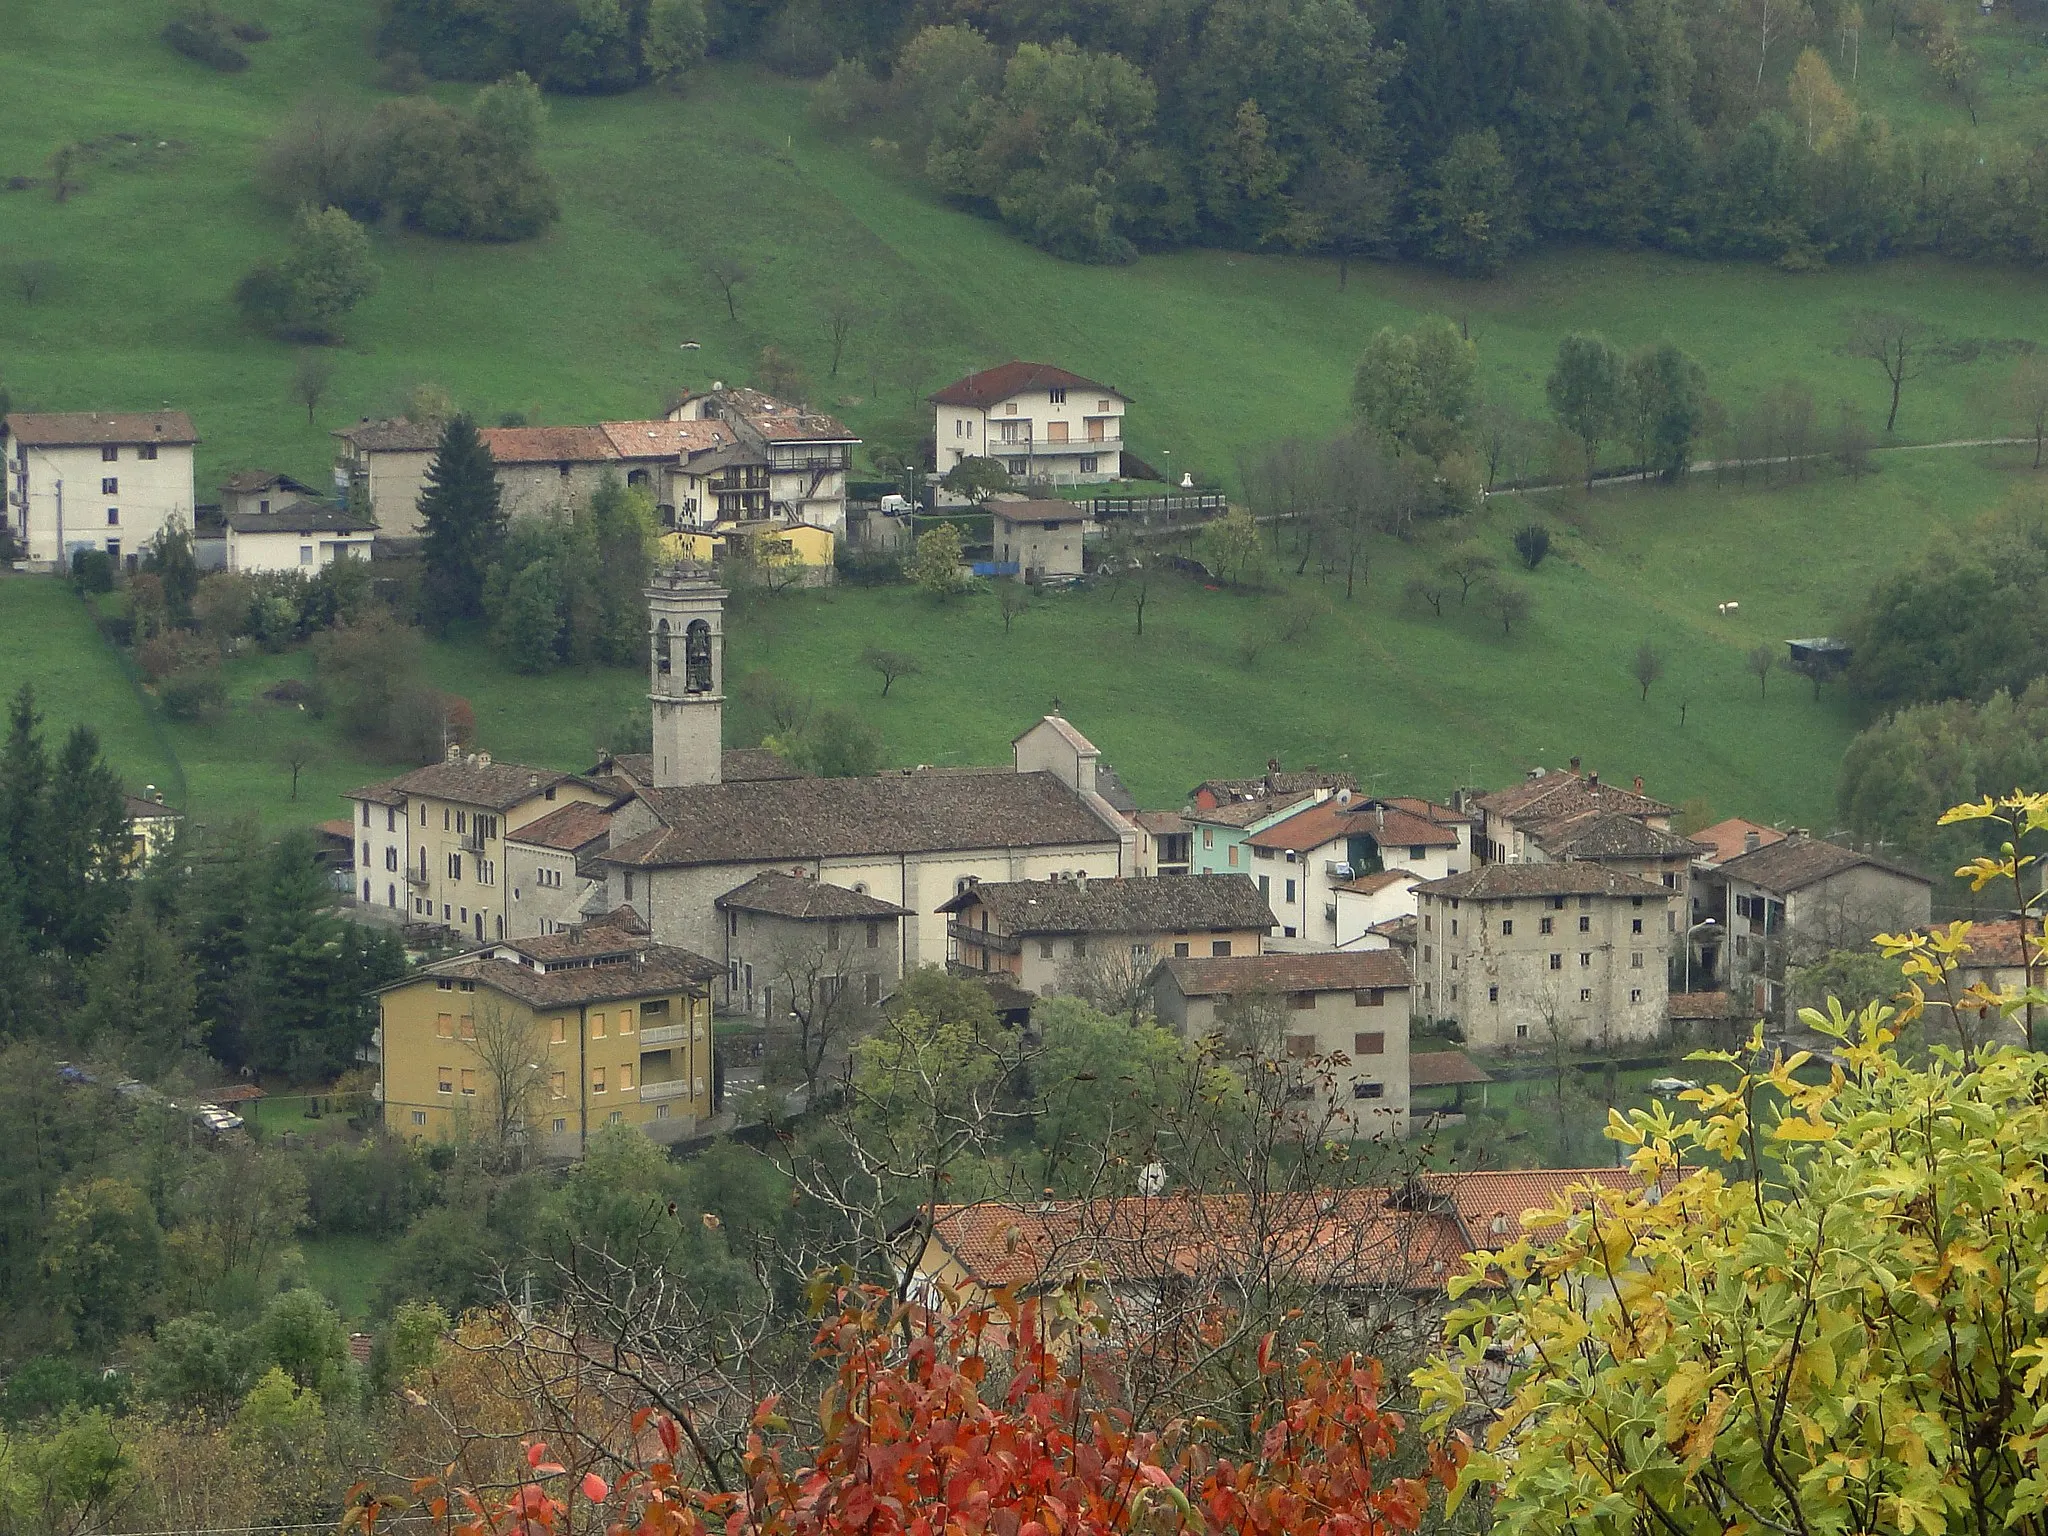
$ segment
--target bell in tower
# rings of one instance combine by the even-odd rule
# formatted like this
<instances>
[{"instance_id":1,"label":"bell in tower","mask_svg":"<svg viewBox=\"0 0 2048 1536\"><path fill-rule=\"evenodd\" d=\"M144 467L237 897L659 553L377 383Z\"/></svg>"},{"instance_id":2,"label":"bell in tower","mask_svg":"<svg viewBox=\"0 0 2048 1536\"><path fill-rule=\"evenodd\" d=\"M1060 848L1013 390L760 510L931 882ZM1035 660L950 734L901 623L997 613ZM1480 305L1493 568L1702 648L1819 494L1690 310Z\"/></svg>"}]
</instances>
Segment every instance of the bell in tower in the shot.
<instances>
[{"instance_id":1,"label":"bell in tower","mask_svg":"<svg viewBox=\"0 0 2048 1536\"><path fill-rule=\"evenodd\" d=\"M721 780L723 679L723 610L727 595L702 568L672 567L657 573L647 592L650 628L650 703L652 711L653 771L656 788L714 784Z\"/></svg>"}]
</instances>

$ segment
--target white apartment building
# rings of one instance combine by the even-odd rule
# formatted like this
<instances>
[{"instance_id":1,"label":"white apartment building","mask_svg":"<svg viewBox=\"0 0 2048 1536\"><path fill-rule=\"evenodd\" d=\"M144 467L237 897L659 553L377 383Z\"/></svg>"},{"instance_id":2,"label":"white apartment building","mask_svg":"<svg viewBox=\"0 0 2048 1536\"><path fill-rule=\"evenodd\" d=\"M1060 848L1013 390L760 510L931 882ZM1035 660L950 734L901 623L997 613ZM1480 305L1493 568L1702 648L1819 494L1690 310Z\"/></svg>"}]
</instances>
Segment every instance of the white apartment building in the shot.
<instances>
[{"instance_id":1,"label":"white apartment building","mask_svg":"<svg viewBox=\"0 0 2048 1536\"><path fill-rule=\"evenodd\" d=\"M1085 485L1120 478L1124 416L1129 398L1114 388L1048 364L1013 361L965 377L933 394L938 473L942 475L969 457L997 459L1014 479Z\"/></svg>"},{"instance_id":2,"label":"white apartment building","mask_svg":"<svg viewBox=\"0 0 2048 1536\"><path fill-rule=\"evenodd\" d=\"M0 509L0 527L11 529L31 569L67 568L74 552L83 549L103 550L119 565L133 568L141 550L174 518L191 528L195 510L193 449L198 440L189 416L180 410L151 412L99 413L13 413L6 418L0 440L6 468L6 498Z\"/></svg>"}]
</instances>

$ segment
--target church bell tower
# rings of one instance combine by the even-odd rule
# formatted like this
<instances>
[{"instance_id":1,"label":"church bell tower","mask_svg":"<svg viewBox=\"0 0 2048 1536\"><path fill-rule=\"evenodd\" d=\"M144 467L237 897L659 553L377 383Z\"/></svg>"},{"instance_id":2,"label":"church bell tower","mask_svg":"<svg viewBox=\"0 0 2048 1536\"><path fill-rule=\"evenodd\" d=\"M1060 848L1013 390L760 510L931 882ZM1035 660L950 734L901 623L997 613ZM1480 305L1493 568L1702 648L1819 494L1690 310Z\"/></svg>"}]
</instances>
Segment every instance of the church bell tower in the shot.
<instances>
[{"instance_id":1,"label":"church bell tower","mask_svg":"<svg viewBox=\"0 0 2048 1536\"><path fill-rule=\"evenodd\" d=\"M678 567L657 572L647 592L650 628L650 693L654 783L657 788L715 784L722 780L723 614L727 594L704 571Z\"/></svg>"}]
</instances>

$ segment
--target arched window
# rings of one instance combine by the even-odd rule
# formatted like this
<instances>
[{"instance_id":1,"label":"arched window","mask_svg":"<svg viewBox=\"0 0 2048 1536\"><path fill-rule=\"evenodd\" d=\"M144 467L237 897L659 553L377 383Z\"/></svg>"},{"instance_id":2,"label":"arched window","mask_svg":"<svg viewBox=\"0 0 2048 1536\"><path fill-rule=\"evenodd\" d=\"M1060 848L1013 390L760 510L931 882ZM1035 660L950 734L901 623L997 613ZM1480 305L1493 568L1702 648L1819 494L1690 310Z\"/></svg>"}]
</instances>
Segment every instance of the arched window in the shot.
<instances>
[{"instance_id":1,"label":"arched window","mask_svg":"<svg viewBox=\"0 0 2048 1536\"><path fill-rule=\"evenodd\" d=\"M690 622L685 633L686 690L693 693L709 692L712 687L712 661L710 628L707 621L699 619Z\"/></svg>"},{"instance_id":2,"label":"arched window","mask_svg":"<svg viewBox=\"0 0 2048 1536\"><path fill-rule=\"evenodd\" d=\"M658 621L654 639L654 648L655 670L658 675L668 675L671 671L671 637L667 620L664 618Z\"/></svg>"}]
</instances>

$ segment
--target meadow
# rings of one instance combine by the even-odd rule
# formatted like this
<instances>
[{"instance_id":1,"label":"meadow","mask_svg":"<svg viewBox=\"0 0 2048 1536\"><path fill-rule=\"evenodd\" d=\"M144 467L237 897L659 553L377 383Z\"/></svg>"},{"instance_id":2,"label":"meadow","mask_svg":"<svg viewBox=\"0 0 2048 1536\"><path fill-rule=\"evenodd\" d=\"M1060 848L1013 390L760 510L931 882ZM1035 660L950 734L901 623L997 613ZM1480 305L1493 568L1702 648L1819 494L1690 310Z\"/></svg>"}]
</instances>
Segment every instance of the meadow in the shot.
<instances>
[{"instance_id":1,"label":"meadow","mask_svg":"<svg viewBox=\"0 0 2048 1536\"><path fill-rule=\"evenodd\" d=\"M1844 312L1871 304L1913 310L1955 339L2048 341L2043 276L1921 259L1801 275L1645 253L1552 249L1487 282L1402 266L1358 265L1344 288L1326 261L1213 250L1149 257L1122 269L1064 265L914 188L884 151L824 140L806 126L803 88L734 64L707 68L685 93L555 100L545 148L566 215L543 239L515 246L462 246L383 228L374 233L383 286L350 318L332 389L312 420L286 393L296 353L247 331L229 303L235 277L281 246L285 219L252 189L262 144L309 95L374 99L368 0L251 0L242 8L273 31L244 75L220 76L169 53L130 5L0 3L9 31L0 177L38 178L60 144L96 145L61 204L43 186L0 193L0 279L37 260L55 269L34 297L0 288L0 374L19 407L185 406L199 424L201 499L226 471L257 464L324 481L333 427L392 408L405 386L432 380L481 416L576 422L655 411L671 388L746 378L764 346L779 345L809 368L814 398L870 436L902 428L926 390L1013 354L1054 360L1129 391L1132 445L1167 475L1230 484L1247 454L1342 424L1353 361L1373 330L1441 311L1470 329L1488 393L1534 414L1559 336L1592 328L1625 345L1670 336L1699 358L1730 407L1792 376L1808 381L1825 418L1844 399L1882 420L1883 376L1840 351ZM1422 551L1389 542L1356 602L1334 601L1308 637L1242 661L1243 635L1277 625L1274 603L1180 584L1154 588L1141 640L1123 593L1045 596L1006 636L987 595L936 608L905 590L842 589L755 605L732 624L732 672L762 667L870 715L891 762L1000 762L1013 733L1058 699L1148 803L1174 803L1194 775L1256 769L1269 755L1350 768L1376 788L1439 792L1578 755L1612 775L1641 774L1664 797L1826 827L1837 760L1860 721L1851 702L1782 678L1762 700L1740 661L1748 646L1828 629L1877 573L1992 504L2020 475L2013 452L1895 453L1859 484L1825 472L1802 484L1612 490L1546 507L1497 498L1483 532L1505 558L1510 529L1534 515L1558 529L1558 553L1527 578L1535 618L1507 637L1472 613L1415 614L1398 597ZM133 785L156 782L204 818L251 810L274 826L334 815L337 791L388 771L263 690L310 667L304 651L232 662L228 716L211 727L163 722L56 584L0 579L0 681L34 680L54 723L90 718ZM516 677L472 636L429 648L434 680L474 703L481 744L506 757L579 768L644 692L634 672ZM1908 386L1897 440L1922 443L1995 434L2004 360L1936 367ZM1969 132L1965 109L1928 80L1923 60L1867 40L1859 91L1904 124ZM2048 76L2001 30L1981 114L2002 129L2043 121ZM886 698L853 658L870 642L917 650L926 669ZM733 320L700 268L716 251L738 252L751 267ZM866 314L833 378L823 309L843 292ZM1642 702L1626 670L1645 639L1667 655L1668 674ZM294 801L280 758L296 744L313 747Z\"/></svg>"}]
</instances>

